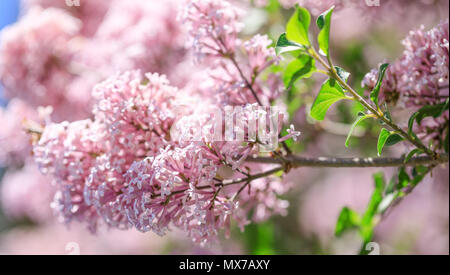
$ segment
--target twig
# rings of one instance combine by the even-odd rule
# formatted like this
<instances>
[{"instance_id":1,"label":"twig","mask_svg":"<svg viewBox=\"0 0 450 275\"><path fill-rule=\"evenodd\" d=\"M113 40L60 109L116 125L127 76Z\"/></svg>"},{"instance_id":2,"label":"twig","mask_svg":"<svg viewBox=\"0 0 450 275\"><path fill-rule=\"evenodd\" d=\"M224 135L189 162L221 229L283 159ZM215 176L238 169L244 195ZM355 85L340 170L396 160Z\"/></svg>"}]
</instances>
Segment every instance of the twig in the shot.
<instances>
[{"instance_id":1,"label":"twig","mask_svg":"<svg viewBox=\"0 0 450 275\"><path fill-rule=\"evenodd\" d=\"M332 63L329 54L328 57L328 64L322 59L312 46L309 50L309 54L321 64L328 72L329 76L336 80L344 89L352 95L355 100L359 102L368 110L383 122L412 144L430 156L434 158L440 157L434 152L421 143L422 142L407 133L401 128L396 124L386 117L384 113L378 110L377 110L360 95L348 84L340 77Z\"/></svg>"}]
</instances>

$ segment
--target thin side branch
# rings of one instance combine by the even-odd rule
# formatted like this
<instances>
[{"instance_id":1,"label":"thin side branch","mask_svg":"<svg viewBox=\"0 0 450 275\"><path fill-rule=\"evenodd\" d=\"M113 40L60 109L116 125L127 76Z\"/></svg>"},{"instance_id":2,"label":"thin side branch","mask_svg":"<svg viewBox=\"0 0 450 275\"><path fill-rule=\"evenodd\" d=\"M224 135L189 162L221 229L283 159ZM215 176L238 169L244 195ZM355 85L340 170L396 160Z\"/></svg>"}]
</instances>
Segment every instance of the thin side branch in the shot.
<instances>
[{"instance_id":1,"label":"thin side branch","mask_svg":"<svg viewBox=\"0 0 450 275\"><path fill-rule=\"evenodd\" d=\"M245 182L248 183L252 181L257 179L266 177L276 173L285 169L284 167L280 166L281 167L274 168L270 170L257 174L248 176L243 178L240 178L232 180L227 179L213 185L208 185L196 186L195 189L199 190L210 189L214 187L222 188L228 186L243 183ZM177 190L172 192L169 196L171 195L183 193L189 190L189 188L184 188L186 189ZM161 196L161 193L156 193L151 196L152 198L156 198ZM240 188L244 188L247 184Z\"/></svg>"},{"instance_id":2,"label":"thin side branch","mask_svg":"<svg viewBox=\"0 0 450 275\"><path fill-rule=\"evenodd\" d=\"M330 56L327 56L328 62L329 64L326 63L315 50L314 48L310 48L310 55L320 63L328 72L329 76L333 78L348 92L353 96L353 98L359 102L368 110L392 129L415 146L430 156L434 158L440 157L434 152L421 143L421 141L410 135L406 132L400 127L385 116L385 115L382 111L375 108L360 95L348 84L340 77L332 63Z\"/></svg>"}]
</instances>

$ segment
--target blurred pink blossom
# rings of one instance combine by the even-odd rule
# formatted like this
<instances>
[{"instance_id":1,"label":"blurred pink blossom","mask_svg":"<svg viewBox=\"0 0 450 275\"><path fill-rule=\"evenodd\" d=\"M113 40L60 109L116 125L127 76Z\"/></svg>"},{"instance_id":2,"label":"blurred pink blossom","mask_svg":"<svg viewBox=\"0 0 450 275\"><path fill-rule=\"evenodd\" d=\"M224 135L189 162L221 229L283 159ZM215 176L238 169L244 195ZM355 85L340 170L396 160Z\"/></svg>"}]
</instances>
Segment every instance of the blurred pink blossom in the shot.
<instances>
[{"instance_id":1,"label":"blurred pink blossom","mask_svg":"<svg viewBox=\"0 0 450 275\"><path fill-rule=\"evenodd\" d=\"M4 176L1 187L1 205L3 210L8 217L14 219L20 219L26 217L37 223L42 223L51 219L53 216L50 205L54 191L52 186L49 184L50 180L49 178L41 174L34 163L28 162L23 169L15 171L10 169Z\"/></svg>"},{"instance_id":2,"label":"blurred pink blossom","mask_svg":"<svg viewBox=\"0 0 450 275\"><path fill-rule=\"evenodd\" d=\"M69 13L73 16L79 18L82 24L81 27L81 32L83 35L90 36L94 34L99 26L103 20L103 18L108 11L109 7L113 5L111 0L85 0L79 1L80 5L79 6L75 5L76 1L73 1L74 5L68 5L69 2L65 0L23 0L23 4L26 11L37 6L45 9L50 8L54 8L63 9Z\"/></svg>"},{"instance_id":3,"label":"blurred pink blossom","mask_svg":"<svg viewBox=\"0 0 450 275\"><path fill-rule=\"evenodd\" d=\"M71 70L70 63L76 51L77 45L75 38L79 30L79 21L64 11L52 8L47 9L33 8L16 24L5 28L2 32L2 45L0 49L0 79L5 89L5 94L8 98L15 97L22 99L33 107L46 106L52 106L56 121L71 116L77 117L83 109L87 98L80 102L71 101L67 96L66 88L76 76ZM88 91L77 91L86 95Z\"/></svg>"},{"instance_id":4,"label":"blurred pink blossom","mask_svg":"<svg viewBox=\"0 0 450 275\"><path fill-rule=\"evenodd\" d=\"M39 117L37 111L19 99L15 98L9 102L6 108L0 108L0 125L2 125L2 129L0 132L0 166L19 166L23 164L23 160L31 156L32 149L30 136L24 131L24 123L26 119L34 120L38 120Z\"/></svg>"}]
</instances>

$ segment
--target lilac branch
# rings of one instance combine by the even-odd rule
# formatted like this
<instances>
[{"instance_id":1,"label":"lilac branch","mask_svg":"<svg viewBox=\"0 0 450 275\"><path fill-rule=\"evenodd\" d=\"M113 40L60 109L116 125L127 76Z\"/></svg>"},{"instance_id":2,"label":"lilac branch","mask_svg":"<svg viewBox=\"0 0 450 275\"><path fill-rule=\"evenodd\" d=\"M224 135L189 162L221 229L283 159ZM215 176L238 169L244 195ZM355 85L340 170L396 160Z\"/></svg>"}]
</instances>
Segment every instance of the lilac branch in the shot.
<instances>
[{"instance_id":1,"label":"lilac branch","mask_svg":"<svg viewBox=\"0 0 450 275\"><path fill-rule=\"evenodd\" d=\"M294 155L285 157L285 158L291 166L291 168L309 167L323 167L344 168L353 167L357 168L372 167L398 167L407 166L430 165L435 165L448 163L449 159L449 154L441 154L438 159L430 156L421 156L412 158L405 163L405 158L335 158L325 157L313 158L296 156ZM258 157L256 158L248 158L247 161L256 163L275 164L284 164L282 160L276 159L269 157Z\"/></svg>"}]
</instances>

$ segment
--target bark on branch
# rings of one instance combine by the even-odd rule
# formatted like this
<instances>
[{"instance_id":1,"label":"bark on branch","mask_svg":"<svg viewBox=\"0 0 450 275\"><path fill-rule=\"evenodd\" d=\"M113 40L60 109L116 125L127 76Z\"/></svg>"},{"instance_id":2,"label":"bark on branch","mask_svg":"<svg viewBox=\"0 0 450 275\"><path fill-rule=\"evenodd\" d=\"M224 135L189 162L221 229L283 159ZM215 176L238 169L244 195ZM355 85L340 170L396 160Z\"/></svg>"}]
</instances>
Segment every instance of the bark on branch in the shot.
<instances>
[{"instance_id":1,"label":"bark on branch","mask_svg":"<svg viewBox=\"0 0 450 275\"><path fill-rule=\"evenodd\" d=\"M332 167L337 168L354 167L358 168L371 167L395 167L406 166L429 165L436 165L446 163L449 161L449 154L441 154L437 159L427 156L414 157L406 162L404 158L339 158L321 157L317 158L303 157L293 155L285 157L285 160L275 159L271 157L266 157L248 158L247 161L251 162L273 164L283 164L287 162L292 168L307 167Z\"/></svg>"}]
</instances>

